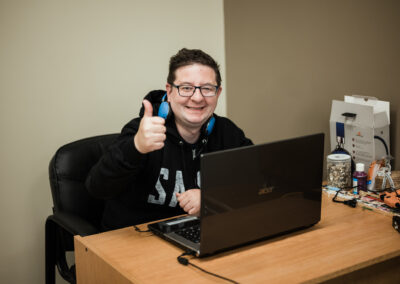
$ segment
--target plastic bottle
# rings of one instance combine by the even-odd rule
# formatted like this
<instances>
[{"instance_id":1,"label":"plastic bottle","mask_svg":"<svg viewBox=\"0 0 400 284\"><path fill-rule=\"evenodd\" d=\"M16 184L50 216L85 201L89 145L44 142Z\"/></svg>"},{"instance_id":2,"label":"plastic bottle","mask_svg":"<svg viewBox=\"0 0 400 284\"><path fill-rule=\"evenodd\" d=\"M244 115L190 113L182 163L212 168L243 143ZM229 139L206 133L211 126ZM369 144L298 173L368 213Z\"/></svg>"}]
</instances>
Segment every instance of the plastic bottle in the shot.
<instances>
[{"instance_id":1,"label":"plastic bottle","mask_svg":"<svg viewBox=\"0 0 400 284\"><path fill-rule=\"evenodd\" d=\"M354 186L353 191L354 194L358 194L360 190L365 191L367 191L367 175L364 171L364 164L362 163L357 163L356 166L356 170L353 175L353 188Z\"/></svg>"}]
</instances>

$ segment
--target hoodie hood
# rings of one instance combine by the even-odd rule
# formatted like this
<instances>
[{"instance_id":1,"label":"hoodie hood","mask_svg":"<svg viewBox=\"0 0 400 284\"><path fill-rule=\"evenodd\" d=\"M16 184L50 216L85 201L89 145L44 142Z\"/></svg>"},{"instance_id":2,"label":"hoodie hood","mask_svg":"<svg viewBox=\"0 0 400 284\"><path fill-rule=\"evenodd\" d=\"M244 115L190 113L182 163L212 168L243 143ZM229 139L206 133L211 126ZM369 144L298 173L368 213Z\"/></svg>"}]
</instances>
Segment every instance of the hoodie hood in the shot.
<instances>
[{"instance_id":1,"label":"hoodie hood","mask_svg":"<svg viewBox=\"0 0 400 284\"><path fill-rule=\"evenodd\" d=\"M166 94L166 91L164 90L155 90L150 92L143 98L149 101L152 104L153 108L153 116L157 116L159 107L162 101L162 97ZM144 113L144 108L143 103L142 105L139 112L139 116L142 117L143 117Z\"/></svg>"}]
</instances>

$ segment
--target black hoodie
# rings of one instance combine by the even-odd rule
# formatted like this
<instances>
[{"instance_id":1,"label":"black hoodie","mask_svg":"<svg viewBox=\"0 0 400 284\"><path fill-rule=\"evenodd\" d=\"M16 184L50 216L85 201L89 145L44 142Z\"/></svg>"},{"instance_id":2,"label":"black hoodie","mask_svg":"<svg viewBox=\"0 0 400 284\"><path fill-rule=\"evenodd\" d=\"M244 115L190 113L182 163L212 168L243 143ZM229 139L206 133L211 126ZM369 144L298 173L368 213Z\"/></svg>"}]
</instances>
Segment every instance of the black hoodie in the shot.
<instances>
[{"instance_id":1,"label":"black hoodie","mask_svg":"<svg viewBox=\"0 0 400 284\"><path fill-rule=\"evenodd\" d=\"M200 188L200 154L215 151L243 146L251 145L252 141L245 137L243 131L228 119L214 114L215 122L212 132L208 137L203 130L201 136L195 144L186 143L178 133L173 116L166 121L167 135L163 148L146 154L141 154L135 147L133 139L138 129L144 110L142 105L139 116L124 126L119 137L98 162L91 170L86 181L86 186L92 195L106 200L102 223L103 229L107 230L119 228L185 213L180 207L176 199L175 192L183 192L189 189ZM145 98L153 104L153 115L157 115L159 106L165 91L157 90L149 93Z\"/></svg>"}]
</instances>

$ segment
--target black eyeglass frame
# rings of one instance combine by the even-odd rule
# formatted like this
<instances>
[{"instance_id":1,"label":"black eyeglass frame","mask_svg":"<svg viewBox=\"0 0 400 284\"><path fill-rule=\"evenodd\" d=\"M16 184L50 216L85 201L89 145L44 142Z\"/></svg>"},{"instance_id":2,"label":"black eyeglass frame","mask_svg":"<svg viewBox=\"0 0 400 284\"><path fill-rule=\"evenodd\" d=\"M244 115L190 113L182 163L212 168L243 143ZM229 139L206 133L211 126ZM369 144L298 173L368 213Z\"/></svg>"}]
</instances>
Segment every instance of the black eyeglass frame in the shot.
<instances>
[{"instance_id":1,"label":"black eyeglass frame","mask_svg":"<svg viewBox=\"0 0 400 284\"><path fill-rule=\"evenodd\" d=\"M170 85L176 88L177 88L178 92L179 95L183 97L192 97L196 91L196 89L198 89L200 90L200 94L204 97L212 97L216 96L218 91L220 87L221 86L215 85L208 84L207 86L211 86L216 88L215 93L213 95L209 96L205 96L202 92L202 87L207 87L205 86L201 86L183 85L178 85L172 84ZM189 96L183 95L180 94L180 90L178 89L183 86L189 86L194 87L194 89L192 95Z\"/></svg>"}]
</instances>

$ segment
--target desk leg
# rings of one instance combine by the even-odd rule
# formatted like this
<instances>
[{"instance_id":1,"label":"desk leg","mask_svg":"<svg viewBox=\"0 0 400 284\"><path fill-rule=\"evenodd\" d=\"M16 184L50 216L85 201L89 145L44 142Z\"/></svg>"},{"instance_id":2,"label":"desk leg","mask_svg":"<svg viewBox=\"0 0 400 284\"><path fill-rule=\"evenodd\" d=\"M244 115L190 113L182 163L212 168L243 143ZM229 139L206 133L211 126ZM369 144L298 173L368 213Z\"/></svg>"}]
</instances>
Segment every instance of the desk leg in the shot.
<instances>
[{"instance_id":1,"label":"desk leg","mask_svg":"<svg viewBox=\"0 0 400 284\"><path fill-rule=\"evenodd\" d=\"M47 220L45 224L45 283L48 284L55 284L55 268L56 264L55 247L55 240L56 234L55 229L55 225L51 220Z\"/></svg>"}]
</instances>

